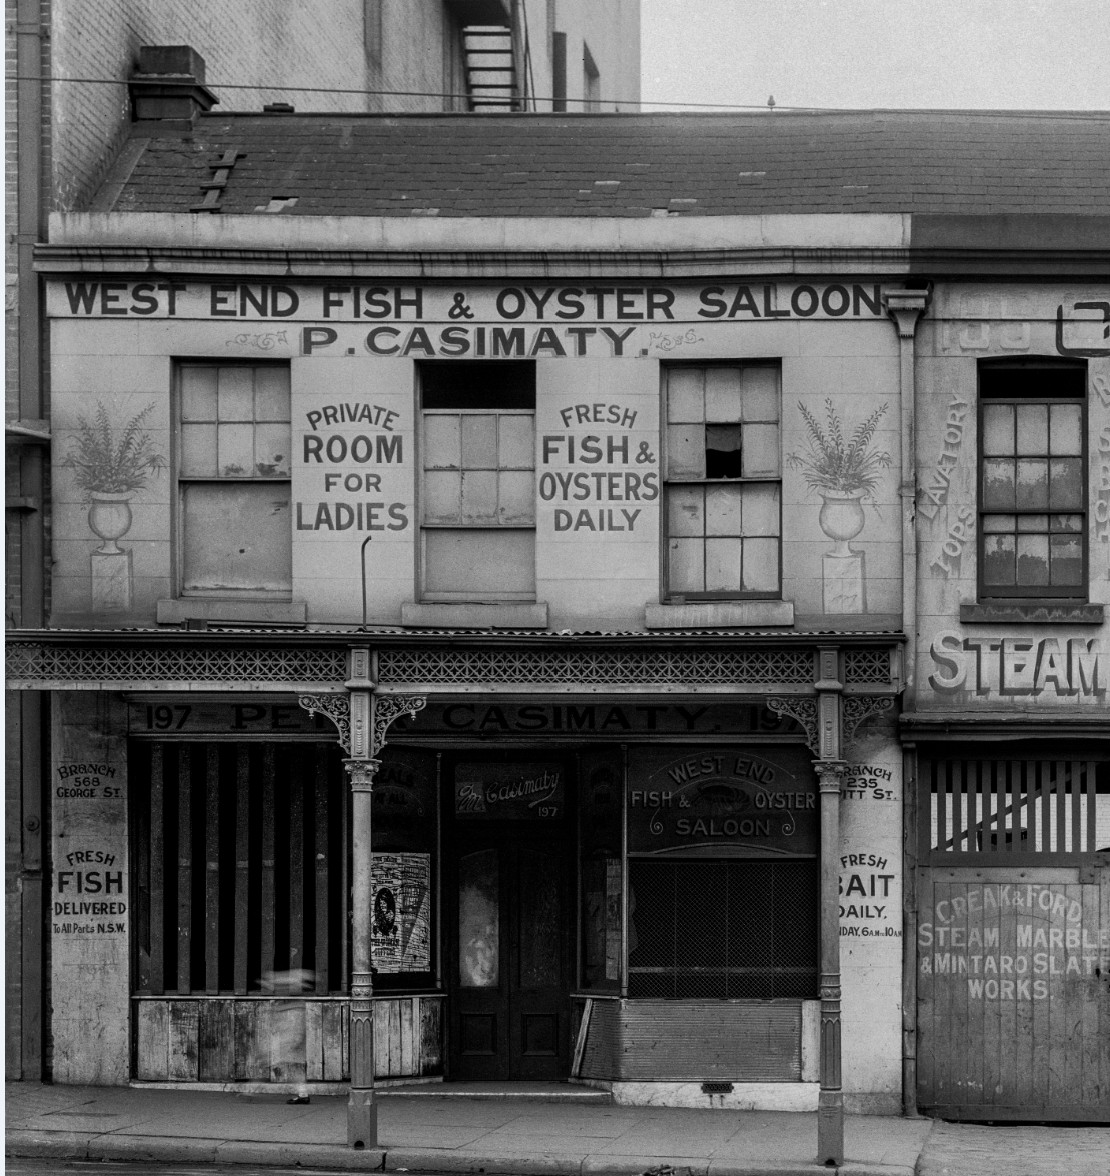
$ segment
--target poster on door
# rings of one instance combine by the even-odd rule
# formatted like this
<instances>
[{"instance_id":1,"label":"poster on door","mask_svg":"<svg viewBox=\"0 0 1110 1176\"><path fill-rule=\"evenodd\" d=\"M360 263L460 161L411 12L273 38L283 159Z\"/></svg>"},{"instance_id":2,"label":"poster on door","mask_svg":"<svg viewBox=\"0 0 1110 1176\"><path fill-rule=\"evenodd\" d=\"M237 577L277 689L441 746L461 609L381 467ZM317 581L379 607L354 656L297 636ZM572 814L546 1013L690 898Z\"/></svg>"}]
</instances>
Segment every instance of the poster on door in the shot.
<instances>
[{"instance_id":1,"label":"poster on door","mask_svg":"<svg viewBox=\"0 0 1110 1176\"><path fill-rule=\"evenodd\" d=\"M371 871L372 886L371 941L373 966L380 974L430 970L430 853L375 853L372 858Z\"/></svg>"}]
</instances>

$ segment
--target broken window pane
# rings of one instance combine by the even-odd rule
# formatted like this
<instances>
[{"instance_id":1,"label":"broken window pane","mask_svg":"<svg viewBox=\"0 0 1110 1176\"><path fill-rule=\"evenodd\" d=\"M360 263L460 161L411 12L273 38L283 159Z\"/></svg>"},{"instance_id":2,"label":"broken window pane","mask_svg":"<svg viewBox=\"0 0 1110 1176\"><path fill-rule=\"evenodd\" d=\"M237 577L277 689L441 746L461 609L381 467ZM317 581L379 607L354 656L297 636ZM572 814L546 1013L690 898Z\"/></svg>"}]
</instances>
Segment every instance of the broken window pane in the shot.
<instances>
[{"instance_id":1,"label":"broken window pane","mask_svg":"<svg viewBox=\"0 0 1110 1176\"><path fill-rule=\"evenodd\" d=\"M535 365L531 363L477 361L465 363L437 362L421 364L423 485L422 489L423 553L422 591L426 599L463 600L531 599L535 592L534 549L535 490L534 423ZM450 531L435 525L456 524Z\"/></svg>"},{"instance_id":2,"label":"broken window pane","mask_svg":"<svg viewBox=\"0 0 1110 1176\"><path fill-rule=\"evenodd\" d=\"M781 467L779 421L779 367L763 362L674 367L666 373L665 408L667 422L665 465L667 481L668 591L678 596L774 596L780 589L778 481ZM758 570L746 571L750 541L756 536L760 560L770 549L774 555Z\"/></svg>"},{"instance_id":3,"label":"broken window pane","mask_svg":"<svg viewBox=\"0 0 1110 1176\"><path fill-rule=\"evenodd\" d=\"M741 426L724 424L707 424L705 428L705 476L710 479L721 478L737 478L742 476L742 439Z\"/></svg>"}]
</instances>

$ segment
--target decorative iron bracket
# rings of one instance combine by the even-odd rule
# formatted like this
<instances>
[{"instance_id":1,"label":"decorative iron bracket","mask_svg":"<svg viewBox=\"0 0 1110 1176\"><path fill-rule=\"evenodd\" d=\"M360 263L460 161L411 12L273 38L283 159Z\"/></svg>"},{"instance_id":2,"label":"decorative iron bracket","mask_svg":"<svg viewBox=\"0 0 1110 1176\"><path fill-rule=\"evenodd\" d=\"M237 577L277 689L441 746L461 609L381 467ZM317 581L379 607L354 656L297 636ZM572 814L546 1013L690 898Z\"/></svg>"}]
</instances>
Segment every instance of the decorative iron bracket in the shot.
<instances>
[{"instance_id":1,"label":"decorative iron bracket","mask_svg":"<svg viewBox=\"0 0 1110 1176\"><path fill-rule=\"evenodd\" d=\"M894 698L889 695L846 695L842 700L843 741L847 745L851 745L854 741L856 730L868 719L892 709Z\"/></svg>"},{"instance_id":2,"label":"decorative iron bracket","mask_svg":"<svg viewBox=\"0 0 1110 1176\"><path fill-rule=\"evenodd\" d=\"M300 695L298 699L299 705L308 712L321 714L333 723L338 730L340 745L349 756L376 760L385 742L388 729L396 719L405 714L413 716L426 706L426 697L418 695L370 695L369 691L360 693L371 697L372 722L369 756L357 756L352 747L352 694L322 694Z\"/></svg>"},{"instance_id":3,"label":"decorative iron bracket","mask_svg":"<svg viewBox=\"0 0 1110 1176\"><path fill-rule=\"evenodd\" d=\"M818 704L815 698L791 695L766 697L764 701L768 708L773 712L793 719L800 724L805 732L806 744L815 755L820 755L820 745L818 711Z\"/></svg>"},{"instance_id":4,"label":"decorative iron bracket","mask_svg":"<svg viewBox=\"0 0 1110 1176\"><path fill-rule=\"evenodd\" d=\"M339 732L339 744L350 755L350 700L347 694L309 694L298 696L298 702L301 708L311 713L319 713L332 722Z\"/></svg>"},{"instance_id":5,"label":"decorative iron bracket","mask_svg":"<svg viewBox=\"0 0 1110 1176\"><path fill-rule=\"evenodd\" d=\"M403 714L413 717L426 706L426 697L421 695L375 695L373 699L373 714L371 748L371 756L376 758L386 742L386 732L393 722Z\"/></svg>"}]
</instances>

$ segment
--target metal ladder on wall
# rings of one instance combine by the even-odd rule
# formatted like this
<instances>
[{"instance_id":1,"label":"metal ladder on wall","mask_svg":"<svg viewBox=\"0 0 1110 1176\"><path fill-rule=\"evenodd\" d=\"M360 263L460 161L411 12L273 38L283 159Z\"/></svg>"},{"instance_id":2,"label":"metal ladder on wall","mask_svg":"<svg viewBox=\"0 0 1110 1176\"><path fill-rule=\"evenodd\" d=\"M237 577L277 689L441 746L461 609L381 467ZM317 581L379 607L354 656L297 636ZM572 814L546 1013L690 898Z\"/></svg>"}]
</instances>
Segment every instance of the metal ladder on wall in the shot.
<instances>
[{"instance_id":1,"label":"metal ladder on wall","mask_svg":"<svg viewBox=\"0 0 1110 1176\"><path fill-rule=\"evenodd\" d=\"M521 110L522 105L514 55L512 28L501 26L473 25L462 29L465 73L469 108L471 112Z\"/></svg>"}]
</instances>

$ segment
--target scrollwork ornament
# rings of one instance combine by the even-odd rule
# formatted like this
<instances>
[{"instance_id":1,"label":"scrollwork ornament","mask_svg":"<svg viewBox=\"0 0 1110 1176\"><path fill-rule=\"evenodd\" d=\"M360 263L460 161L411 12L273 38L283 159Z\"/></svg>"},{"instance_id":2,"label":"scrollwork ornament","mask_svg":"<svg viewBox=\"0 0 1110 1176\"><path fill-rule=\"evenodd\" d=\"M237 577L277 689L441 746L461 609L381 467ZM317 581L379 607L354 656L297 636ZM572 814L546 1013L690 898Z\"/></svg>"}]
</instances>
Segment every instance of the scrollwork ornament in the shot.
<instances>
[{"instance_id":1,"label":"scrollwork ornament","mask_svg":"<svg viewBox=\"0 0 1110 1176\"><path fill-rule=\"evenodd\" d=\"M868 719L892 709L894 699L888 695L848 695L842 699L843 738L846 744L854 741L856 730Z\"/></svg>"},{"instance_id":2,"label":"scrollwork ornament","mask_svg":"<svg viewBox=\"0 0 1110 1176\"><path fill-rule=\"evenodd\" d=\"M300 707L311 713L319 713L333 723L339 732L339 743L344 750L350 753L350 707L349 696L345 694L310 694L297 697Z\"/></svg>"},{"instance_id":3,"label":"scrollwork ornament","mask_svg":"<svg viewBox=\"0 0 1110 1176\"><path fill-rule=\"evenodd\" d=\"M409 695L374 695L374 702L371 749L371 755L376 756L386 742L386 733L391 724L404 713L413 717L427 705L425 696Z\"/></svg>"},{"instance_id":4,"label":"scrollwork ornament","mask_svg":"<svg viewBox=\"0 0 1110 1176\"><path fill-rule=\"evenodd\" d=\"M805 733L807 746L816 754L820 754L818 712L817 701L813 698L788 695L789 696L770 696L765 699L767 707L774 713L794 719L801 725Z\"/></svg>"}]
</instances>

